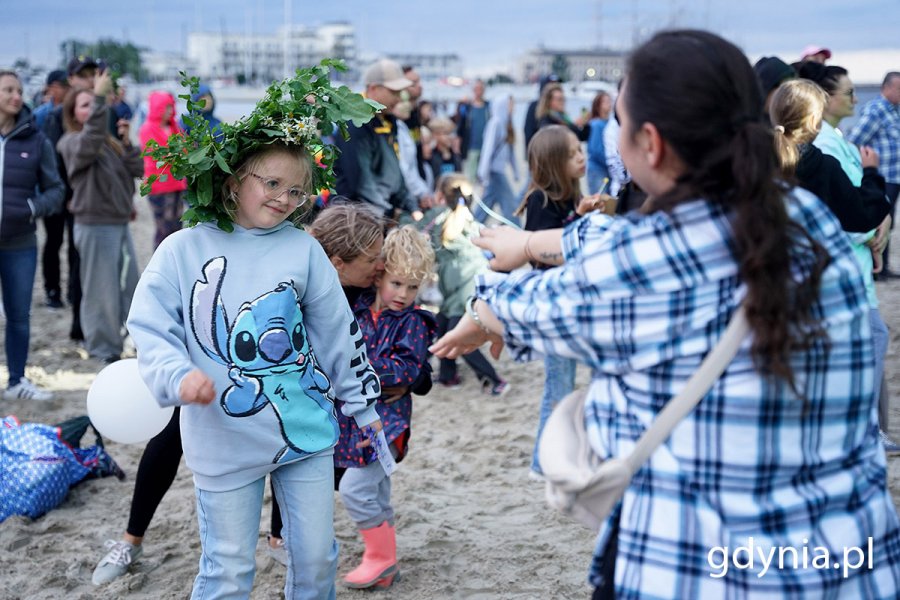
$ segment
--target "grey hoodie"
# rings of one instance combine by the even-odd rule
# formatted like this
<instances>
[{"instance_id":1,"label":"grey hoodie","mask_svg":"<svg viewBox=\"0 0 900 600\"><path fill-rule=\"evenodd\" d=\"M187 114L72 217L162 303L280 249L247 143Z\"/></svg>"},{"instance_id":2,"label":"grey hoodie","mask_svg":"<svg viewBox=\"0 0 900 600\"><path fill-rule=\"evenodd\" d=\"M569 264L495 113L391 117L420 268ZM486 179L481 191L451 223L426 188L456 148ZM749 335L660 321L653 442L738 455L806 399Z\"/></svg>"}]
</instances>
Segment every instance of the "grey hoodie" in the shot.
<instances>
[{"instance_id":1,"label":"grey hoodie","mask_svg":"<svg viewBox=\"0 0 900 600\"><path fill-rule=\"evenodd\" d=\"M491 172L505 173L506 166L510 164L515 178L519 177L518 169L515 159L513 145L507 141L507 124L511 117L508 104L508 97L501 97L491 101L491 117L486 124L477 173L479 181L486 185L489 181Z\"/></svg>"},{"instance_id":2,"label":"grey hoodie","mask_svg":"<svg viewBox=\"0 0 900 600\"><path fill-rule=\"evenodd\" d=\"M77 223L88 224L127 224L131 218L135 188L134 179L144 176L144 167L140 148L126 147L121 156L115 152L108 142L107 116L109 109L104 98L96 95L92 113L80 132L66 132L57 144L57 148L64 161L73 195L69 208Z\"/></svg>"}]
</instances>

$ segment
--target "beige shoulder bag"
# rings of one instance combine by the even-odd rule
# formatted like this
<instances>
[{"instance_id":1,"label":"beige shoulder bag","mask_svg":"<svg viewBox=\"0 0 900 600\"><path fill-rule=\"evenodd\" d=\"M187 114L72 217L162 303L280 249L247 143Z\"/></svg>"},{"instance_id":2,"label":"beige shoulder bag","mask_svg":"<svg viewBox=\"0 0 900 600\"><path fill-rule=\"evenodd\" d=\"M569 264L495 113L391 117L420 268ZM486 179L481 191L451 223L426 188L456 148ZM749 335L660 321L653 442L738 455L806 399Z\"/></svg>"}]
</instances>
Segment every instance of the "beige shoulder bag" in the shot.
<instances>
[{"instance_id":1,"label":"beige shoulder bag","mask_svg":"<svg viewBox=\"0 0 900 600\"><path fill-rule=\"evenodd\" d=\"M625 458L612 458L605 460L595 454L588 440L584 422L585 391L579 390L569 395L554 408L543 430L539 446L539 459L546 481L546 496L549 504L597 531L624 493L633 476L661 444L667 439L674 428L700 402L733 359L749 330L743 307L739 307L723 335L679 394L669 402L639 439L632 453Z\"/></svg>"}]
</instances>

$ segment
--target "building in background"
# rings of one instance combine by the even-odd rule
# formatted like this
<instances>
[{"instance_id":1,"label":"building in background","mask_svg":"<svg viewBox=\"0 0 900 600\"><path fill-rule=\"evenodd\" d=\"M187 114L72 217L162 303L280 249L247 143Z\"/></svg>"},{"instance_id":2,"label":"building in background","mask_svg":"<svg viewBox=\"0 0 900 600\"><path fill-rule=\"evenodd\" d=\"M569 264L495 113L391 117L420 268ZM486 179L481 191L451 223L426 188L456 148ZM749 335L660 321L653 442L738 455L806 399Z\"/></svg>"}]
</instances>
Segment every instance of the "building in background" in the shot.
<instances>
[{"instance_id":1,"label":"building in background","mask_svg":"<svg viewBox=\"0 0 900 600\"><path fill-rule=\"evenodd\" d=\"M350 69L347 73L336 75L337 79L353 81L358 78L357 51L355 27L347 22L336 22L313 27L299 25L283 26L273 35L248 35L228 33L194 32L188 35L187 59L196 65L198 75L202 78L233 79L240 82L269 82L292 74L295 69L316 64L324 58L339 58L345 61Z\"/></svg>"},{"instance_id":2,"label":"building in background","mask_svg":"<svg viewBox=\"0 0 900 600\"><path fill-rule=\"evenodd\" d=\"M527 83L536 82L540 77L554 72L563 80L574 83L581 83L587 81L597 81L616 82L623 76L627 52L605 49L563 50L540 47L530 51L519 59L517 78L520 82Z\"/></svg>"},{"instance_id":3,"label":"building in background","mask_svg":"<svg viewBox=\"0 0 900 600\"><path fill-rule=\"evenodd\" d=\"M411 65L423 80L440 80L450 77L460 77L462 73L462 61L457 54L396 53L391 53L386 56L402 65Z\"/></svg>"},{"instance_id":4,"label":"building in background","mask_svg":"<svg viewBox=\"0 0 900 600\"><path fill-rule=\"evenodd\" d=\"M187 59L179 53L171 52L142 52L141 56L143 68L148 78L152 81L171 80L180 81L180 77L179 73L183 71L190 75L194 75L198 73L198 68L195 62Z\"/></svg>"}]
</instances>

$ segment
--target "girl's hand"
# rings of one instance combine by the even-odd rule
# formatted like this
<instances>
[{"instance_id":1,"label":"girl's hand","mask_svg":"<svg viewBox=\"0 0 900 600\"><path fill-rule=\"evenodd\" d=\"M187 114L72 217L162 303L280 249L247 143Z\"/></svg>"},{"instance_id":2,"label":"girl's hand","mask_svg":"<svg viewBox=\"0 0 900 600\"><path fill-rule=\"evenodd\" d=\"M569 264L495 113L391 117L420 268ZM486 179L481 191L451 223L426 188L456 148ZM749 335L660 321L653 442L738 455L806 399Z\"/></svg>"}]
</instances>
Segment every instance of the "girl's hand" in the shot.
<instances>
[{"instance_id":1,"label":"girl's hand","mask_svg":"<svg viewBox=\"0 0 900 600\"><path fill-rule=\"evenodd\" d=\"M179 394L181 401L185 404L198 404L209 405L215 398L215 389L212 380L204 373L198 369L194 369L183 378L179 388Z\"/></svg>"},{"instance_id":2,"label":"girl's hand","mask_svg":"<svg viewBox=\"0 0 900 600\"><path fill-rule=\"evenodd\" d=\"M594 195L582 197L576 209L576 213L583 216L589 212L595 211L599 211L611 216L615 214L615 210L617 202L617 198L611 196L606 194L594 194Z\"/></svg>"},{"instance_id":3,"label":"girl's hand","mask_svg":"<svg viewBox=\"0 0 900 600\"><path fill-rule=\"evenodd\" d=\"M382 387L382 396L381 401L385 404L390 404L400 399L409 392L411 386L395 386L393 387Z\"/></svg>"},{"instance_id":4,"label":"girl's hand","mask_svg":"<svg viewBox=\"0 0 900 600\"><path fill-rule=\"evenodd\" d=\"M875 150L867 145L860 147L861 160L863 168L872 167L878 167L879 163L879 156Z\"/></svg>"},{"instance_id":5,"label":"girl's hand","mask_svg":"<svg viewBox=\"0 0 900 600\"><path fill-rule=\"evenodd\" d=\"M366 427L370 427L376 431L374 432L380 432L383 428L382 423L379 419L369 424L359 428L363 431ZM358 448L363 448L371 446L372 441L368 436L362 441L357 443L356 446Z\"/></svg>"},{"instance_id":6,"label":"girl's hand","mask_svg":"<svg viewBox=\"0 0 900 600\"><path fill-rule=\"evenodd\" d=\"M97 96L101 96L105 97L114 90L111 76L108 69L97 73L94 85L94 94Z\"/></svg>"},{"instance_id":7,"label":"girl's hand","mask_svg":"<svg viewBox=\"0 0 900 600\"><path fill-rule=\"evenodd\" d=\"M428 350L439 357L454 359L462 355L473 352L489 341L491 345L490 353L496 360L500 356L504 343L500 335L489 334L476 324L467 313L460 320L456 327L438 340Z\"/></svg>"},{"instance_id":8,"label":"girl's hand","mask_svg":"<svg viewBox=\"0 0 900 600\"><path fill-rule=\"evenodd\" d=\"M528 260L525 250L525 245L532 232L517 230L507 225L493 228L482 228L479 237L472 240L475 245L492 253L494 257L488 262L494 271L511 271L525 264Z\"/></svg>"}]
</instances>

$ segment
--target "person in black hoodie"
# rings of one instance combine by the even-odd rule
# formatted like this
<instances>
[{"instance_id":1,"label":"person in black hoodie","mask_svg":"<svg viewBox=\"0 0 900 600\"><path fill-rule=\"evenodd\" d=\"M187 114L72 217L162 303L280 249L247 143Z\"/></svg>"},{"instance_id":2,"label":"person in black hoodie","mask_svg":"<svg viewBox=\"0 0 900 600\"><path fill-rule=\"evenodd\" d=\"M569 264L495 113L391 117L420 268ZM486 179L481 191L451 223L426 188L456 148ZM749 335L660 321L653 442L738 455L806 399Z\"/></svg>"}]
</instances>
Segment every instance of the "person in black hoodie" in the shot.
<instances>
[{"instance_id":1,"label":"person in black hoodie","mask_svg":"<svg viewBox=\"0 0 900 600\"><path fill-rule=\"evenodd\" d=\"M34 125L31 112L23 103L22 85L17 75L11 71L0 70L0 183L0 285L6 317L5 341L9 374L8 384L3 394L3 400L52 400L53 394L33 385L24 375L30 337L30 306L37 264L37 243L35 219L59 211L64 195L64 186L58 175L55 152L49 141Z\"/></svg>"},{"instance_id":2,"label":"person in black hoodie","mask_svg":"<svg viewBox=\"0 0 900 600\"><path fill-rule=\"evenodd\" d=\"M812 144L821 126L828 94L812 81L798 79L784 82L771 98L770 119L774 129L776 152L785 178L795 178L800 186L818 196L831 210L839 220L844 231L853 232L866 232L879 226L890 211L890 204L885 197L885 180L878 172L878 154L869 148L861 148L863 175L860 187L853 185L836 159L823 153Z\"/></svg>"}]
</instances>

